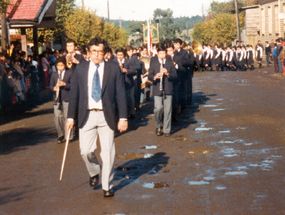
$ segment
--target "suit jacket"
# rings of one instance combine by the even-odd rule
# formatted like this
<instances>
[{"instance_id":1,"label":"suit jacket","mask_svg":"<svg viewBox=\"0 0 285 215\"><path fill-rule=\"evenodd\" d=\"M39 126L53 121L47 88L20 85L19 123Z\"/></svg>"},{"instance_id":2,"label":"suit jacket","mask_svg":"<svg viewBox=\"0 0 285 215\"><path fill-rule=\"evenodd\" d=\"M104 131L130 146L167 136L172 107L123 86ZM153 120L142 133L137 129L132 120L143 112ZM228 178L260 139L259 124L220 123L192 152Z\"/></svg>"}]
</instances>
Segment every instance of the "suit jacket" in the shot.
<instances>
[{"instance_id":1,"label":"suit jacket","mask_svg":"<svg viewBox=\"0 0 285 215\"><path fill-rule=\"evenodd\" d=\"M160 72L160 68L161 66L159 61L158 58L154 58L151 62L148 76L149 80L153 82L153 95L156 96L161 96L163 92L167 95L172 95L173 93L173 81L175 81L177 77L177 75L175 67L173 61L172 62L171 58L167 57L165 63L166 64L162 67L166 68L169 74L169 77L168 77L164 75L163 78L163 90L164 91L160 91L159 89L160 83L160 79L158 79L154 80L154 76L158 73Z\"/></svg>"},{"instance_id":2,"label":"suit jacket","mask_svg":"<svg viewBox=\"0 0 285 215\"><path fill-rule=\"evenodd\" d=\"M102 89L101 91L102 95L101 99L102 99L103 110L106 121L108 125L112 130L116 130L117 126L117 122L119 118L128 118L127 109L127 102L125 89L124 78L120 68L117 62L113 61L109 61L104 63L104 71ZM71 84L71 88L69 104L68 117L74 119L78 111L78 125L80 129L85 125L88 118L89 113L88 108L88 72L90 63L88 60L77 65L72 78Z\"/></svg>"},{"instance_id":3,"label":"suit jacket","mask_svg":"<svg viewBox=\"0 0 285 215\"><path fill-rule=\"evenodd\" d=\"M72 70L66 69L65 72L64 76L62 81L66 83L66 86L62 87L60 87L59 98L58 102L65 101L65 102L69 102L70 84L71 84ZM53 91L53 88L57 85L58 77L58 72L53 72L51 76L50 83L50 88L54 93L53 98L55 101L56 92Z\"/></svg>"},{"instance_id":4,"label":"suit jacket","mask_svg":"<svg viewBox=\"0 0 285 215\"><path fill-rule=\"evenodd\" d=\"M125 82L125 87L128 89L134 86L135 84L133 77L134 76L136 75L136 71L135 67L133 63L130 59L125 58L124 65L123 63L123 68L127 69L127 73L123 73Z\"/></svg>"},{"instance_id":5,"label":"suit jacket","mask_svg":"<svg viewBox=\"0 0 285 215\"><path fill-rule=\"evenodd\" d=\"M180 51L181 52L175 51L174 54L173 60L177 65L178 63L178 67L177 72L180 76L180 74L185 74L187 70L187 67L189 67L191 62L190 63L190 59L187 51L181 48Z\"/></svg>"}]
</instances>

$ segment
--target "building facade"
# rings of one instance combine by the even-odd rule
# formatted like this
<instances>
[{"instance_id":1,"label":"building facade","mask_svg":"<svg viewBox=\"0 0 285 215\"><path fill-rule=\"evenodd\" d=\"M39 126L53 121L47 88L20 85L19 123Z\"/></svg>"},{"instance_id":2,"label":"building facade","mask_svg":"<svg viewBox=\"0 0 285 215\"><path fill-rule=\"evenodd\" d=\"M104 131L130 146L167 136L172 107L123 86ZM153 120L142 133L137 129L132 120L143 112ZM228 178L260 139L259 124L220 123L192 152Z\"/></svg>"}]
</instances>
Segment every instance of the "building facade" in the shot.
<instances>
[{"instance_id":1,"label":"building facade","mask_svg":"<svg viewBox=\"0 0 285 215\"><path fill-rule=\"evenodd\" d=\"M245 11L245 18L246 40L246 44L250 44L253 45L257 44L260 39L263 44L267 41L271 42L272 38L274 40L281 37L284 38L285 28L284 29L285 13L285 0L260 0L258 5L243 8Z\"/></svg>"}]
</instances>

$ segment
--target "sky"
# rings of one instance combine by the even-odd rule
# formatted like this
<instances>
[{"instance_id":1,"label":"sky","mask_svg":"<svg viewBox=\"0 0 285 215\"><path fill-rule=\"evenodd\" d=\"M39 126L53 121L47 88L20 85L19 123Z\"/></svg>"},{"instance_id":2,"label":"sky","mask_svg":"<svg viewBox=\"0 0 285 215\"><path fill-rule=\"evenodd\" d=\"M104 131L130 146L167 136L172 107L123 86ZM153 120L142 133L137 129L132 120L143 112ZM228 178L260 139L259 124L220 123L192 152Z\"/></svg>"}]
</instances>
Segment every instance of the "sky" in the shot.
<instances>
[{"instance_id":1,"label":"sky","mask_svg":"<svg viewBox=\"0 0 285 215\"><path fill-rule=\"evenodd\" d=\"M208 9L209 11L210 5L213 0L109 0L110 14L110 19L117 19L128 20L133 20L144 21L148 19L153 18L153 13L158 7L164 10L170 8L173 12L173 16L176 17L185 16L190 17L198 15L202 16L202 3L204 7L204 12L206 16ZM83 1L85 6L91 8L92 10L96 10L96 14L99 16L107 17L107 0L75 0L77 5L81 6ZM228 1L226 0L215 0L221 2Z\"/></svg>"}]
</instances>

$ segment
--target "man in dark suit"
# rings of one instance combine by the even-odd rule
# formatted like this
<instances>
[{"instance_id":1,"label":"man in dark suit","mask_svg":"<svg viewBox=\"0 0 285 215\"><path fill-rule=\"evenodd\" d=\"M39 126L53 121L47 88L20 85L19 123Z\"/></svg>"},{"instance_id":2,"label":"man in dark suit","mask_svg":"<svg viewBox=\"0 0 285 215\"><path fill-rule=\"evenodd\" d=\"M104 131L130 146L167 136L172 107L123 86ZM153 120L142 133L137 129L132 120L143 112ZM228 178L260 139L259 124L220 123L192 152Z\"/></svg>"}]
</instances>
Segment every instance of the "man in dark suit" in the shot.
<instances>
[{"instance_id":1,"label":"man in dark suit","mask_svg":"<svg viewBox=\"0 0 285 215\"><path fill-rule=\"evenodd\" d=\"M78 65L75 70L72 78L70 98L68 114L67 129L71 129L74 125L74 121L77 111L78 113L79 139L81 155L85 163L90 176L90 186L94 187L99 184L99 179L100 167L94 153L96 146L96 142L98 137L100 138L102 166L102 185L103 193L105 197L113 196L112 183L114 174L113 169L115 154L114 133L117 128L121 132L126 131L128 126L127 115L126 95L125 90L124 78L118 63L114 61L104 62L104 41L99 37L91 39L88 46L91 61L87 62L83 62Z\"/></svg>"},{"instance_id":2,"label":"man in dark suit","mask_svg":"<svg viewBox=\"0 0 285 215\"><path fill-rule=\"evenodd\" d=\"M165 45L160 42L157 46L157 52L158 50L157 58L154 58L151 62L148 76L149 80L153 82L154 108L154 113L156 121L156 132L157 136L162 135L162 128L163 126L163 131L166 137L170 136L171 128L172 105L173 83L177 77L176 69L170 57L167 57L166 53L167 53Z\"/></svg>"},{"instance_id":3,"label":"man in dark suit","mask_svg":"<svg viewBox=\"0 0 285 215\"><path fill-rule=\"evenodd\" d=\"M121 48L119 48L116 50L117 60L120 66L125 80L125 84L126 94L127 98L128 112L130 119L133 119L135 116L135 84L134 77L136 74L136 70L132 60L125 57L125 49Z\"/></svg>"},{"instance_id":4,"label":"man in dark suit","mask_svg":"<svg viewBox=\"0 0 285 215\"><path fill-rule=\"evenodd\" d=\"M68 107L69 99L70 86L71 82L72 71L68 69L66 69L66 61L65 57L61 57L59 58L58 58L55 65L57 70L57 71L52 73L50 81L50 88L54 93L54 116L55 114L54 120L56 128L58 135L57 143L62 143L67 136L67 133L65 127L67 116ZM73 138L73 132L72 130L70 137L71 141Z\"/></svg>"},{"instance_id":5,"label":"man in dark suit","mask_svg":"<svg viewBox=\"0 0 285 215\"><path fill-rule=\"evenodd\" d=\"M182 49L182 40L178 38L174 40L174 46L175 50L173 60L178 66L176 66L177 70L178 79L179 89L179 98L178 100L182 110L186 108L186 102L185 85L187 74L186 76L187 71L187 67L190 67L190 59L188 54L186 50Z\"/></svg>"}]
</instances>

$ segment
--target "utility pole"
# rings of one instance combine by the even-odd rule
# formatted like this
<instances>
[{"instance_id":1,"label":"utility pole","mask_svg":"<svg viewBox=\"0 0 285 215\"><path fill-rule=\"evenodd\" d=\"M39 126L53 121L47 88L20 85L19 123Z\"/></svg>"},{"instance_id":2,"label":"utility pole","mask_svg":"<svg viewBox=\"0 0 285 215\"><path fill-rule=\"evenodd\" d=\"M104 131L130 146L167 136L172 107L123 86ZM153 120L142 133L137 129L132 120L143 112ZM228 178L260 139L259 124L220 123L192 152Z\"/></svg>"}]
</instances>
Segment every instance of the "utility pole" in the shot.
<instances>
[{"instance_id":1,"label":"utility pole","mask_svg":"<svg viewBox=\"0 0 285 215\"><path fill-rule=\"evenodd\" d=\"M84 8L84 0L82 0L82 8Z\"/></svg>"},{"instance_id":2,"label":"utility pole","mask_svg":"<svg viewBox=\"0 0 285 215\"><path fill-rule=\"evenodd\" d=\"M204 7L202 3L202 21L204 21Z\"/></svg>"},{"instance_id":3,"label":"utility pole","mask_svg":"<svg viewBox=\"0 0 285 215\"><path fill-rule=\"evenodd\" d=\"M237 0L235 0L235 8L236 16L237 30L237 38L240 42L241 40L241 38L239 24L239 20L238 7Z\"/></svg>"},{"instance_id":4,"label":"utility pole","mask_svg":"<svg viewBox=\"0 0 285 215\"><path fill-rule=\"evenodd\" d=\"M107 0L107 6L108 18L108 22L110 22L110 18L109 7L109 0Z\"/></svg>"}]
</instances>

